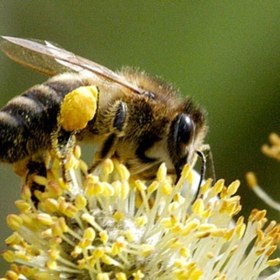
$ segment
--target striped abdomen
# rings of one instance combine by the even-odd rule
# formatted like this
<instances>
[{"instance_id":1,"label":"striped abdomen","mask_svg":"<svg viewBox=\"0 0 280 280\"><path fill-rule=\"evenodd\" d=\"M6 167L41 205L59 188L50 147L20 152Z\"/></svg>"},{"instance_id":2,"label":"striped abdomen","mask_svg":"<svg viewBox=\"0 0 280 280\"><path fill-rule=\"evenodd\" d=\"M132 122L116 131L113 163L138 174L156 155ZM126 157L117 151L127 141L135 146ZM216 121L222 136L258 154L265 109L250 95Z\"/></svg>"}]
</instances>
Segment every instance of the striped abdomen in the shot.
<instances>
[{"instance_id":1,"label":"striped abdomen","mask_svg":"<svg viewBox=\"0 0 280 280\"><path fill-rule=\"evenodd\" d=\"M50 135L55 128L57 123L57 116L59 112L60 104L66 94L78 87L86 84L79 74L66 73L52 78L43 84L34 86L22 94L9 101L0 111L0 161L3 161L12 163L25 158L35 153L40 150L45 150L49 148L51 144L51 140Z\"/></svg>"}]
</instances>

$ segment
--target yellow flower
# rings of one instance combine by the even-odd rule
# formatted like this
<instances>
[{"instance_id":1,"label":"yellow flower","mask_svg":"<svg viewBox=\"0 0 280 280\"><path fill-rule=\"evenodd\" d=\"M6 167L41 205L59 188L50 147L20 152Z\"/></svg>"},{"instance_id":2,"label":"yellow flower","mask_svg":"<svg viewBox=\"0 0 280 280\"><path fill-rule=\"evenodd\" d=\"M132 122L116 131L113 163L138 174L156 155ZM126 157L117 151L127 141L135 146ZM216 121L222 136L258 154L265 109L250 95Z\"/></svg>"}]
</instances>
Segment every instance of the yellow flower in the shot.
<instances>
[{"instance_id":1,"label":"yellow flower","mask_svg":"<svg viewBox=\"0 0 280 280\"><path fill-rule=\"evenodd\" d=\"M66 183L62 180L60 162L54 157L48 162L46 178L34 173L23 188L21 200L15 202L20 214L7 216L8 225L15 232L5 240L9 248L2 256L12 264L3 279L103 279L127 280L132 279L157 279L161 280L180 279L257 279L266 268L279 265L280 259L270 259L279 242L280 234L280 225L273 222L267 223L265 211L253 210L247 222L240 216L234 224L233 219L241 209L239 196L235 195L239 185L238 180L226 187L223 180L218 181L212 186L210 179L202 185L198 197L194 203L193 180L193 171L187 164L184 168L181 177L177 183L168 175L164 163L160 166L155 180L151 182L131 179L127 168L115 160L105 160L91 174L87 174L87 165L80 159L80 149L76 146L67 166L70 181ZM279 279L280 272L276 272L267 279ZM34 189L34 184L42 187Z\"/></svg>"}]
</instances>

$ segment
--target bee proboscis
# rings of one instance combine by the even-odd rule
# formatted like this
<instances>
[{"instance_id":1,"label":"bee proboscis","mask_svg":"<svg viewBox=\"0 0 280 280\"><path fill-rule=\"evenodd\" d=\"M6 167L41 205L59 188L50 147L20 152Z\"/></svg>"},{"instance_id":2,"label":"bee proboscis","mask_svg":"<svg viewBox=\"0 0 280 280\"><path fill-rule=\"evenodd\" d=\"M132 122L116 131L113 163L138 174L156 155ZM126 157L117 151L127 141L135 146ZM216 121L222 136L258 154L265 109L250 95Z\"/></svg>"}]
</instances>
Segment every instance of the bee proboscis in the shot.
<instances>
[{"instance_id":1,"label":"bee proboscis","mask_svg":"<svg viewBox=\"0 0 280 280\"><path fill-rule=\"evenodd\" d=\"M53 77L42 84L33 86L22 94L10 100L0 111L0 161L13 163L51 148L51 135L58 125L57 120L61 104L66 94L82 86L95 85L100 91L97 112L93 119L88 122L87 126L76 134L78 141L91 141L96 147L93 165L97 164L102 160L109 157L115 157L125 164L133 175L146 179L152 178L161 163L165 162L169 173L179 176L185 163L191 162L203 143L207 130L204 111L193 103L190 97L182 98L172 86L158 78L152 77L141 71L126 67L120 71L114 72L101 65L72 53L47 42L2 36L0 43L0 48L9 57L19 63Z\"/></svg>"}]
</instances>

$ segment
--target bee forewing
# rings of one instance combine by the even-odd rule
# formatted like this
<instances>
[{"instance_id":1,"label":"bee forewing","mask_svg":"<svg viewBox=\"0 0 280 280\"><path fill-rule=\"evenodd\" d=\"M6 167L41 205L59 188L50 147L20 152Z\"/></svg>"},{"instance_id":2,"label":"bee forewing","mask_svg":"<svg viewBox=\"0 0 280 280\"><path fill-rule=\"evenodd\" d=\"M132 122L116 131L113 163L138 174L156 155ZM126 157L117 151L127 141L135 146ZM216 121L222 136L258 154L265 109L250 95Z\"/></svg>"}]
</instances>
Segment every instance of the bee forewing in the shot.
<instances>
[{"instance_id":1,"label":"bee forewing","mask_svg":"<svg viewBox=\"0 0 280 280\"><path fill-rule=\"evenodd\" d=\"M17 62L49 76L53 76L64 72L71 71L79 72L83 70L87 70L107 80L110 80L123 86L139 94L143 93L143 90L129 83L126 79L107 68L101 65L82 57L78 56L73 53L56 46L49 42L45 41L32 40L12 37L5 36L1 36L0 43L0 48L8 57Z\"/></svg>"},{"instance_id":2,"label":"bee forewing","mask_svg":"<svg viewBox=\"0 0 280 280\"><path fill-rule=\"evenodd\" d=\"M66 67L54 59L51 54L47 47L41 43L29 40L11 37L1 36L0 41L0 49L10 58L16 62L23 65L28 67L34 70L49 76L53 76L70 70L69 67Z\"/></svg>"}]
</instances>

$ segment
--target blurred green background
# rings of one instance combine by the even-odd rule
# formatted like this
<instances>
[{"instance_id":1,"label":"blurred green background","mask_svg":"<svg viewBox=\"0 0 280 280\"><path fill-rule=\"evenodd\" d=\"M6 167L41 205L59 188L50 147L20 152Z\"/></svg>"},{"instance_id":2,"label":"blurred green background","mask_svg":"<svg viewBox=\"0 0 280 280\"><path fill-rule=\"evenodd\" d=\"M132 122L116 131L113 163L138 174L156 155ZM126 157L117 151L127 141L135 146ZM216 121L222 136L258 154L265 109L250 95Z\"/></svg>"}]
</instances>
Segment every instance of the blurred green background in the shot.
<instances>
[{"instance_id":1,"label":"blurred green background","mask_svg":"<svg viewBox=\"0 0 280 280\"><path fill-rule=\"evenodd\" d=\"M243 213L246 217L252 208L267 208L244 184L244 174L249 170L254 170L258 175L260 183L275 198L280 201L279 164L261 154L260 147L266 140L271 131L279 132L280 76L280 1L141 1L137 0L109 1L24 1L0 1L0 34L20 37L44 39L55 42L67 49L114 69L124 65L138 66L149 73L158 75L175 84L186 95L190 95L208 111L208 121L210 129L207 141L211 146L214 156L217 178L224 178L228 184L235 179L240 179L242 183L239 193L242 197ZM9 99L35 84L47 79L14 63L0 53L0 106L4 105ZM0 244L1 250L5 248L4 239L10 233L5 224L5 218L7 214L15 211L14 202L20 195L20 181L12 172L11 166L0 164L0 222L2 226ZM279 213L268 208L268 216L279 221ZM1 259L0 269L1 273L6 266Z\"/></svg>"}]
</instances>

